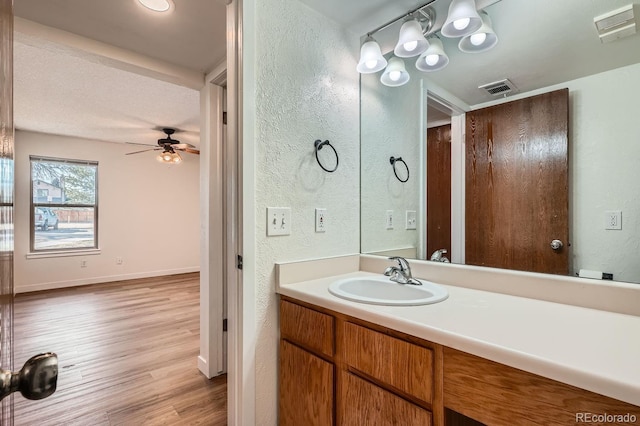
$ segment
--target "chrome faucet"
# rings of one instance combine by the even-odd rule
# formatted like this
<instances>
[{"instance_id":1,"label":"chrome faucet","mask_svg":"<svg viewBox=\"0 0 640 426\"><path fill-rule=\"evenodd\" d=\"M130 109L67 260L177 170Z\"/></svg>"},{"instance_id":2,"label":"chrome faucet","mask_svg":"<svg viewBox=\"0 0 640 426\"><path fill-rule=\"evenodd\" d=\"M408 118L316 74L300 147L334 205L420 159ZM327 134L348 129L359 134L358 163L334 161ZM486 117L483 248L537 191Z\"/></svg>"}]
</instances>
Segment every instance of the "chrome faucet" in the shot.
<instances>
[{"instance_id":1,"label":"chrome faucet","mask_svg":"<svg viewBox=\"0 0 640 426\"><path fill-rule=\"evenodd\" d=\"M387 268L384 273L385 276L389 276L390 280L401 284L423 285L419 280L413 278L412 275L410 266L407 260L401 257L395 256L388 259L397 261L398 266L391 266Z\"/></svg>"},{"instance_id":2,"label":"chrome faucet","mask_svg":"<svg viewBox=\"0 0 640 426\"><path fill-rule=\"evenodd\" d=\"M446 249L441 249L434 251L430 258L431 261L435 261L439 262L450 263L449 259L445 256L443 255L448 252L447 251Z\"/></svg>"}]
</instances>

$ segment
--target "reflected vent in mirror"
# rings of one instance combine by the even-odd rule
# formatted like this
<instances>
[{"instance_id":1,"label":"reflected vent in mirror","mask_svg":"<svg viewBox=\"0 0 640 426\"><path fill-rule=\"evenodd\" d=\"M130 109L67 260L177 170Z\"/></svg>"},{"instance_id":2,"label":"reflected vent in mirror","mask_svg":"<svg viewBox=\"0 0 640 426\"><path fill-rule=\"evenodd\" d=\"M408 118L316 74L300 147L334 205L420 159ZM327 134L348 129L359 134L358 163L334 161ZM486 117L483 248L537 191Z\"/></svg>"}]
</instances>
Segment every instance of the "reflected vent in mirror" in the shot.
<instances>
[{"instance_id":1,"label":"reflected vent in mirror","mask_svg":"<svg viewBox=\"0 0 640 426\"><path fill-rule=\"evenodd\" d=\"M509 94L517 92L517 89L513 83L507 79L498 81L479 86L478 88L487 92L493 96L500 96Z\"/></svg>"}]
</instances>

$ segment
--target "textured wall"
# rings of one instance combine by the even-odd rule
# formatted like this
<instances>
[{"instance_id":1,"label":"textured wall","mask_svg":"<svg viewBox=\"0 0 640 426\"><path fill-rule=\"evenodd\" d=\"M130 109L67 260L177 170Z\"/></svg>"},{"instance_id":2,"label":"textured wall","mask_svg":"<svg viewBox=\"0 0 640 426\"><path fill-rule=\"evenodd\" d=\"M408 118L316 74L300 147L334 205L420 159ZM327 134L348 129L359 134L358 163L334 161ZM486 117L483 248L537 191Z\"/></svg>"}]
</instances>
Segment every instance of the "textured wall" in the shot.
<instances>
[{"instance_id":1,"label":"textured wall","mask_svg":"<svg viewBox=\"0 0 640 426\"><path fill-rule=\"evenodd\" d=\"M359 146L358 75L355 69L359 47L358 37L345 32L340 26L295 0L262 0L245 2L245 7L255 8L255 28L247 34L245 41L249 51L255 51L255 57L245 58L245 70L255 69L255 75L245 76L255 79L255 94L245 94L245 109L250 110L255 100L254 140L246 142L255 146L255 194L244 194L245 198L255 196L255 258L256 382L256 422L267 425L276 424L277 406L277 361L278 317L274 262L356 253L359 249ZM266 237L266 210L268 206L292 208L291 236ZM329 139L340 155L340 164L336 173L325 173L316 163L313 148L314 139ZM327 233L315 233L315 207L327 208Z\"/></svg>"},{"instance_id":2,"label":"textured wall","mask_svg":"<svg viewBox=\"0 0 640 426\"><path fill-rule=\"evenodd\" d=\"M135 146L70 138L45 134L19 131L16 136L15 287L18 292L140 277L199 270L199 160L197 156L184 155L181 165L167 166L156 161L153 153L125 156L126 152L136 151ZM29 155L98 161L99 245L102 254L87 256L55 257L28 259L30 216L29 212L30 174ZM116 265L116 256L123 257L123 265ZM80 268L80 259L87 261L87 268Z\"/></svg>"},{"instance_id":3,"label":"textured wall","mask_svg":"<svg viewBox=\"0 0 640 426\"><path fill-rule=\"evenodd\" d=\"M414 60L410 59L404 62L411 77L409 83L400 87L388 87L379 82L381 73L362 75L361 128L362 157L361 172L361 230L362 252L369 253L398 249L418 247L418 230L405 230L406 210L424 212L424 208L419 208L420 170L426 159L421 158L420 151L426 140L426 135L420 135L420 122L427 117L421 117L422 106L425 101L421 91L421 73L413 68ZM409 181L401 183L395 176L389 160L391 156L400 157L407 163L410 171ZM394 229L386 229L386 210L393 210ZM403 164L398 164L397 169L400 177L404 178L405 171Z\"/></svg>"},{"instance_id":4,"label":"textured wall","mask_svg":"<svg viewBox=\"0 0 640 426\"><path fill-rule=\"evenodd\" d=\"M616 281L640 282L640 263L637 258L640 251L640 192L637 187L640 180L640 168L637 163L640 158L640 128L637 123L638 117L638 95L640 91L640 63L608 72L568 82L571 101L570 110L570 186L572 219L570 233L572 237L572 264L575 273L581 268L613 273ZM606 210L622 210L622 230L604 230L604 219Z\"/></svg>"}]
</instances>

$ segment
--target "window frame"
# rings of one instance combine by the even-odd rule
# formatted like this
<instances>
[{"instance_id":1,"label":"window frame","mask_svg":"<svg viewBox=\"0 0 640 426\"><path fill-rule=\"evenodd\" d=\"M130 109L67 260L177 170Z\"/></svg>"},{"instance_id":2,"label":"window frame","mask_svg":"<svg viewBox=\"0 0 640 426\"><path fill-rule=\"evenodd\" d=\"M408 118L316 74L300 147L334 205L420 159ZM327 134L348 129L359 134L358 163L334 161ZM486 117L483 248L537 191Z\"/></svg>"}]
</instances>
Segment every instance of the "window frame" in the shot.
<instances>
[{"instance_id":1,"label":"window frame","mask_svg":"<svg viewBox=\"0 0 640 426\"><path fill-rule=\"evenodd\" d=\"M98 230L99 218L98 181L99 182L99 161L58 158L34 155L29 155L30 185L30 254L53 254L58 253L83 254L86 252L96 252L99 248L99 234ZM82 166L91 166L95 167L94 204L78 203L34 203L34 187L33 164L37 162L49 162ZM39 249L35 249L35 215L34 213L36 208L93 208L94 216L94 232L93 245L84 247L72 248L67 247L63 248Z\"/></svg>"}]
</instances>

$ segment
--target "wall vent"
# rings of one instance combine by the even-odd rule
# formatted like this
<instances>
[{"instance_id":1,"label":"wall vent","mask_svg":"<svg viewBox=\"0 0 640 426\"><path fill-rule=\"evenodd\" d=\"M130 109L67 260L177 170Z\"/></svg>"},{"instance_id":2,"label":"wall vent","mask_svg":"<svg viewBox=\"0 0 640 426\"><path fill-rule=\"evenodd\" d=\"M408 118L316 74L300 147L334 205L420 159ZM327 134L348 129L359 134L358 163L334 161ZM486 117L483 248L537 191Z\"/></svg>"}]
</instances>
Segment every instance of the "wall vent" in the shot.
<instances>
[{"instance_id":1,"label":"wall vent","mask_svg":"<svg viewBox=\"0 0 640 426\"><path fill-rule=\"evenodd\" d=\"M517 88L515 86L510 80L506 79L498 81L479 86L478 88L487 92L493 96L505 96L510 93L516 92Z\"/></svg>"}]
</instances>

